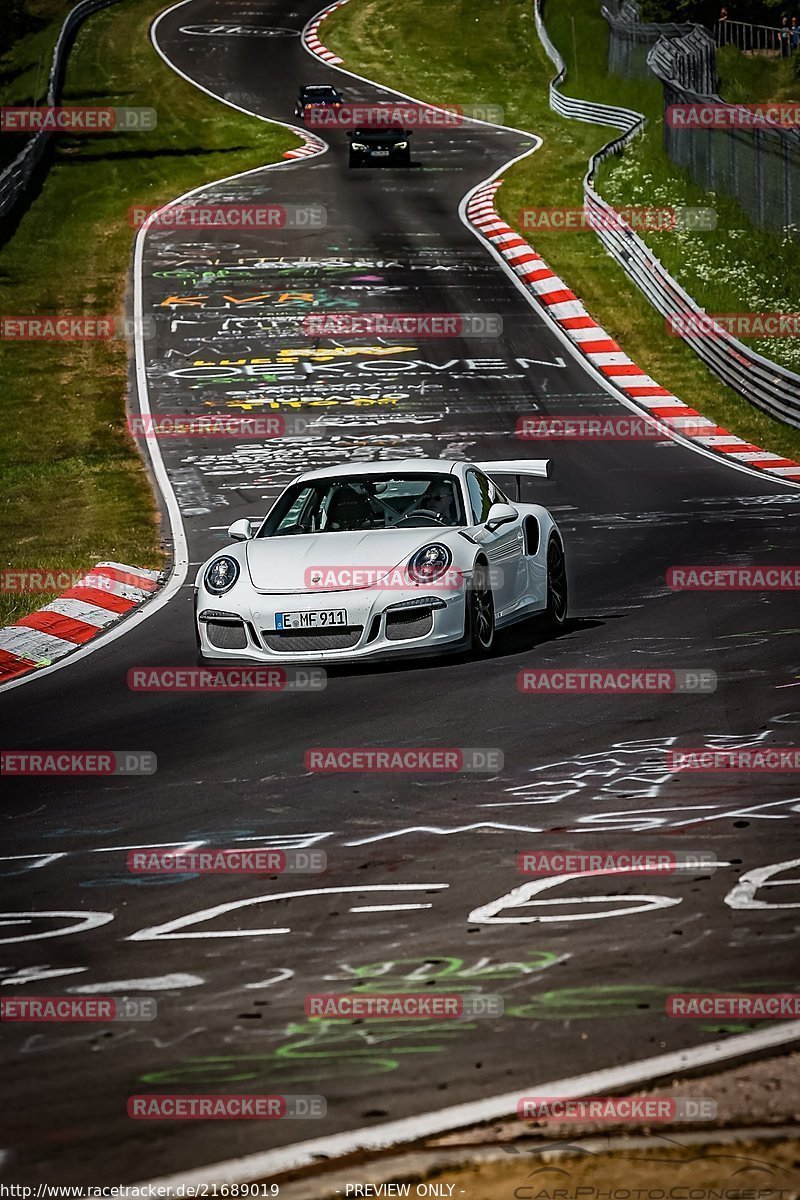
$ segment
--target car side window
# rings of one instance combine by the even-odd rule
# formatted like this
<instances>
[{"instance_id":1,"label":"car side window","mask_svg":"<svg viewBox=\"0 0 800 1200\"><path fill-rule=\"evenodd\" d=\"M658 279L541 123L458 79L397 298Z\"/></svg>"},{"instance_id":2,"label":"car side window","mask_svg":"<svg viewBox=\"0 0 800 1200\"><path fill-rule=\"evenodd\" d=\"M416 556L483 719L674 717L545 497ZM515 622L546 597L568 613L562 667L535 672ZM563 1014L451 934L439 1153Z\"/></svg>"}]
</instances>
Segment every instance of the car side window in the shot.
<instances>
[{"instance_id":1,"label":"car side window","mask_svg":"<svg viewBox=\"0 0 800 1200\"><path fill-rule=\"evenodd\" d=\"M481 473L472 470L467 473L467 486L473 518L473 524L482 524L486 520L493 501L493 486L487 477Z\"/></svg>"},{"instance_id":2,"label":"car side window","mask_svg":"<svg viewBox=\"0 0 800 1200\"><path fill-rule=\"evenodd\" d=\"M280 522L275 532L284 534L290 532L311 532L317 528L316 518L318 513L320 497L316 490L312 485L301 490L299 494Z\"/></svg>"}]
</instances>

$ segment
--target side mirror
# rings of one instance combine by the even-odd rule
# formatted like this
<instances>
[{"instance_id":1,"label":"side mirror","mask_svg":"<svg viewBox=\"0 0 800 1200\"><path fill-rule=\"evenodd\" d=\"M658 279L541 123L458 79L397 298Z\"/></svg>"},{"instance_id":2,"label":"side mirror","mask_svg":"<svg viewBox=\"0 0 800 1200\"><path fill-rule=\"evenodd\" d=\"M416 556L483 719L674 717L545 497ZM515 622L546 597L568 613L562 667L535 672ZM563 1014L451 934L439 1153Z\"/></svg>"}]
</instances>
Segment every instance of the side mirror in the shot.
<instances>
[{"instance_id":1,"label":"side mirror","mask_svg":"<svg viewBox=\"0 0 800 1200\"><path fill-rule=\"evenodd\" d=\"M230 539L237 541L242 541L249 540L253 535L253 530L251 521L243 518L237 520L228 527L227 534Z\"/></svg>"},{"instance_id":2,"label":"side mirror","mask_svg":"<svg viewBox=\"0 0 800 1200\"><path fill-rule=\"evenodd\" d=\"M413 134L414 130L405 130L404 132L407 137L409 137Z\"/></svg>"},{"instance_id":3,"label":"side mirror","mask_svg":"<svg viewBox=\"0 0 800 1200\"><path fill-rule=\"evenodd\" d=\"M505 503L496 503L491 506L485 525L486 529L493 533L498 528L504 525L515 521L519 515L517 510L509 504Z\"/></svg>"}]
</instances>

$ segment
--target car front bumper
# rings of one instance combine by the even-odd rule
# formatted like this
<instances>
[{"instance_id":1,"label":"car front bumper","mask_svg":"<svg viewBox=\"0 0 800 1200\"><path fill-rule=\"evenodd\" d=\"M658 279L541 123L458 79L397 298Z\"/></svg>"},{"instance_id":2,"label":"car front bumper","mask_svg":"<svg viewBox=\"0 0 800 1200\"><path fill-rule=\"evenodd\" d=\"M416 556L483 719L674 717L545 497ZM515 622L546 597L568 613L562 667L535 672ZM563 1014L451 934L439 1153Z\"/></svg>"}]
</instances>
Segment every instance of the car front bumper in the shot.
<instances>
[{"instance_id":1,"label":"car front bumper","mask_svg":"<svg viewBox=\"0 0 800 1200\"><path fill-rule=\"evenodd\" d=\"M465 642L465 586L458 589L436 591L434 586L406 591L367 589L347 591L289 594L251 593L246 601L233 602L236 586L227 594L215 597L200 587L196 596L195 616L199 651L209 661L320 663L424 654L457 647ZM276 613L311 613L323 610L345 610L347 625L284 631L277 628Z\"/></svg>"},{"instance_id":2,"label":"car front bumper","mask_svg":"<svg viewBox=\"0 0 800 1200\"><path fill-rule=\"evenodd\" d=\"M351 154L354 159L361 162L366 165L374 165L374 166L403 164L407 163L409 159L409 151L405 150L382 153L378 151L357 151L351 150Z\"/></svg>"}]
</instances>

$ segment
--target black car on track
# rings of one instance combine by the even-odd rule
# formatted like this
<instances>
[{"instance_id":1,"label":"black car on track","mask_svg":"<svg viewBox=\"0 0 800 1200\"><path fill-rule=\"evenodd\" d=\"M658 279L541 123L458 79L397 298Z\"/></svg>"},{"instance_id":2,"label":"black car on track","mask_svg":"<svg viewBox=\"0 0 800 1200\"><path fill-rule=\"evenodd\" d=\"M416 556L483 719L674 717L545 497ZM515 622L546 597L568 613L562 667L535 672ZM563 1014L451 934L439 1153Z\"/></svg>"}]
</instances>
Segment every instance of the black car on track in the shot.
<instances>
[{"instance_id":1,"label":"black car on track","mask_svg":"<svg viewBox=\"0 0 800 1200\"><path fill-rule=\"evenodd\" d=\"M350 168L372 165L410 166L410 141L411 131L400 128L371 128L355 130L347 134L350 140L349 163Z\"/></svg>"},{"instance_id":2,"label":"black car on track","mask_svg":"<svg viewBox=\"0 0 800 1200\"><path fill-rule=\"evenodd\" d=\"M298 95L295 105L295 116L305 118L311 110L319 108L338 109L344 102L344 96L339 90L330 85L305 85L299 89Z\"/></svg>"}]
</instances>

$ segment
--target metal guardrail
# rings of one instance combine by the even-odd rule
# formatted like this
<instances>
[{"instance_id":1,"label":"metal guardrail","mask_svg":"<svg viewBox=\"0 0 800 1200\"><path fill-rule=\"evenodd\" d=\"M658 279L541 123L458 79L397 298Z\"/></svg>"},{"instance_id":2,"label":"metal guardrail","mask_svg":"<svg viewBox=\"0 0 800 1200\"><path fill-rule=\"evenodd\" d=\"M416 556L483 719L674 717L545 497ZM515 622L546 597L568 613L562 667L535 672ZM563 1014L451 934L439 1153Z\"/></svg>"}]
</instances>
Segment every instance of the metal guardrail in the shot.
<instances>
[{"instance_id":1,"label":"metal guardrail","mask_svg":"<svg viewBox=\"0 0 800 1200\"><path fill-rule=\"evenodd\" d=\"M567 72L566 65L547 34L541 15L541 0L535 0L534 11L537 33L547 54L558 72L549 85L549 105L560 116L589 123L598 124L629 131L633 125L643 127L644 119L643 115L624 108L589 102L559 94L558 87L564 82Z\"/></svg>"},{"instance_id":2,"label":"metal guardrail","mask_svg":"<svg viewBox=\"0 0 800 1200\"><path fill-rule=\"evenodd\" d=\"M0 218L12 209L26 188L37 165L41 160L53 132L42 130L32 137L13 161L0 175ZM48 81L46 101L47 106L56 106L59 100L71 40L76 28L90 15L120 0L82 0L67 15L62 25L53 53Z\"/></svg>"},{"instance_id":3,"label":"metal guardrail","mask_svg":"<svg viewBox=\"0 0 800 1200\"><path fill-rule=\"evenodd\" d=\"M718 47L732 45L745 52L769 52L780 53L783 40L787 46L787 54L792 51L791 40L791 31L787 28L785 38L780 37L782 32L780 27L757 25L726 19L716 23L714 29L715 42Z\"/></svg>"},{"instance_id":4,"label":"metal guardrail","mask_svg":"<svg viewBox=\"0 0 800 1200\"><path fill-rule=\"evenodd\" d=\"M721 380L756 407L795 427L800 428L800 375L760 355L720 327L709 337L707 315L669 273L654 253L614 209L595 190L594 181L598 167L605 159L618 154L645 126L645 115L631 110L583 101L561 95L558 90L568 73L564 61L547 34L541 14L541 0L534 0L535 23L539 38L557 73L549 85L550 108L565 118L615 126L624 132L593 155L583 181L584 207L590 218L594 217L593 228L607 250L666 321L676 321L678 330L687 322L698 330L696 334L680 332L681 337Z\"/></svg>"},{"instance_id":5,"label":"metal guardrail","mask_svg":"<svg viewBox=\"0 0 800 1200\"><path fill-rule=\"evenodd\" d=\"M680 36L692 30L692 24L660 24L641 22L638 5L630 0L614 6L612 0L607 3L600 8L609 28L608 66L611 72L629 79L644 79L650 75L646 59L648 51L662 35Z\"/></svg>"},{"instance_id":6,"label":"metal guardrail","mask_svg":"<svg viewBox=\"0 0 800 1200\"><path fill-rule=\"evenodd\" d=\"M664 35L654 44L647 57L648 67L658 79L670 81L673 87L718 100L716 93L719 83L716 68L716 46L710 34L700 26L693 26L688 33L679 36Z\"/></svg>"}]
</instances>

